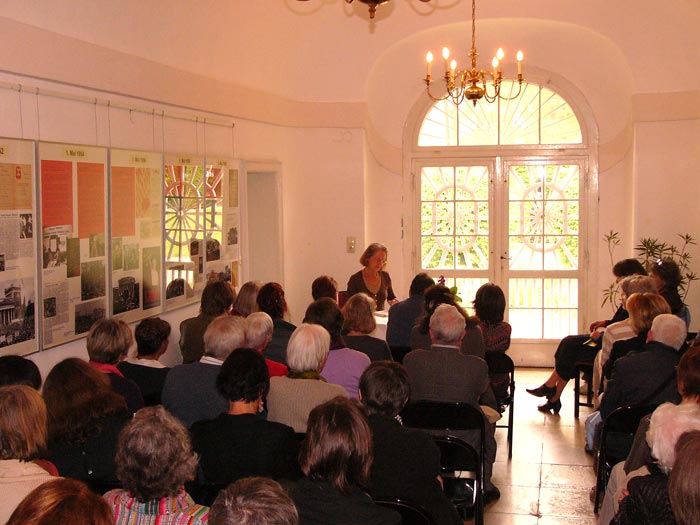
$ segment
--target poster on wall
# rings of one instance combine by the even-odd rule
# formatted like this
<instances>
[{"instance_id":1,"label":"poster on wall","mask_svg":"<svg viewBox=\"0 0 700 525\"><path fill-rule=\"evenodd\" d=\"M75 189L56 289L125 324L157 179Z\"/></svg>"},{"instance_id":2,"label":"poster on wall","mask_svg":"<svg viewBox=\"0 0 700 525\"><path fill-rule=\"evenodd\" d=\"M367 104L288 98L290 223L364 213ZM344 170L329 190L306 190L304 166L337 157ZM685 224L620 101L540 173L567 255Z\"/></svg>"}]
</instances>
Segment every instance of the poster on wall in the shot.
<instances>
[{"instance_id":1,"label":"poster on wall","mask_svg":"<svg viewBox=\"0 0 700 525\"><path fill-rule=\"evenodd\" d=\"M107 295L106 174L107 152L106 148L42 142L39 146L39 171L41 218L38 233L41 237L42 255L42 295L41 316L44 347L51 347L86 335L94 321L108 316Z\"/></svg>"},{"instance_id":2,"label":"poster on wall","mask_svg":"<svg viewBox=\"0 0 700 525\"><path fill-rule=\"evenodd\" d=\"M209 178L205 175L204 158L190 155L166 155L164 162L164 234L165 286L166 308L171 309L198 301L205 283L204 263L206 258L216 257L216 245L211 242L205 242L205 232L209 209L207 204L214 191L209 185Z\"/></svg>"},{"instance_id":3,"label":"poster on wall","mask_svg":"<svg viewBox=\"0 0 700 525\"><path fill-rule=\"evenodd\" d=\"M162 309L162 234L163 214L162 155L157 153L113 149L110 153L111 222L112 314L129 323L159 313Z\"/></svg>"},{"instance_id":4,"label":"poster on wall","mask_svg":"<svg viewBox=\"0 0 700 525\"><path fill-rule=\"evenodd\" d=\"M37 350L37 338L35 317L37 257L35 231L36 209L34 199L34 142L0 138L0 319L0 355L13 354L27 354Z\"/></svg>"},{"instance_id":5,"label":"poster on wall","mask_svg":"<svg viewBox=\"0 0 700 525\"><path fill-rule=\"evenodd\" d=\"M205 223L206 229L205 235L208 243L213 244L216 248L216 252L213 257L207 256L205 263L207 280L221 279L231 283L238 290L241 284L239 278L241 269L239 187L238 182L239 162L229 159L213 159L207 158L206 171L208 182L208 186L212 189L207 208L210 219Z\"/></svg>"}]
</instances>

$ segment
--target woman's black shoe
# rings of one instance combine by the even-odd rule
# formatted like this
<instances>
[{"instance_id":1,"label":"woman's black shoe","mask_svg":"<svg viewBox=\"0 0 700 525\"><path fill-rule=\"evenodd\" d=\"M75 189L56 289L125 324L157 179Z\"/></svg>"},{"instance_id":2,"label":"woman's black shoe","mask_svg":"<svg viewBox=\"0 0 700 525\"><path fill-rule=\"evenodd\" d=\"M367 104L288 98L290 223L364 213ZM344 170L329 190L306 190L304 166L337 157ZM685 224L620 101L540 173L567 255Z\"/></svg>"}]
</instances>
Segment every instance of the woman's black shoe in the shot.
<instances>
[{"instance_id":1,"label":"woman's black shoe","mask_svg":"<svg viewBox=\"0 0 700 525\"><path fill-rule=\"evenodd\" d=\"M526 389L527 392L534 396L539 397L545 397L550 398L556 394L556 387L549 387L544 384L539 387L532 389Z\"/></svg>"},{"instance_id":2,"label":"woman's black shoe","mask_svg":"<svg viewBox=\"0 0 700 525\"><path fill-rule=\"evenodd\" d=\"M538 410L542 412L550 412L550 409L553 414L559 414L562 405L560 400L548 400L547 403L538 406Z\"/></svg>"}]
</instances>

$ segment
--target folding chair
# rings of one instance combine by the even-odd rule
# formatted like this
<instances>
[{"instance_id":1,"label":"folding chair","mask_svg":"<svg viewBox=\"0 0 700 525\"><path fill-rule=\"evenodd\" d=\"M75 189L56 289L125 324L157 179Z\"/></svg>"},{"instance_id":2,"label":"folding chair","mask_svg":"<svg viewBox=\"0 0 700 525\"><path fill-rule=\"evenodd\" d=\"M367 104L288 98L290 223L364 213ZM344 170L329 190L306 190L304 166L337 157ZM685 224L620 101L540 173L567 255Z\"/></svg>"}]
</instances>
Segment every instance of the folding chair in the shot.
<instances>
[{"instance_id":1,"label":"folding chair","mask_svg":"<svg viewBox=\"0 0 700 525\"><path fill-rule=\"evenodd\" d=\"M496 424L496 428L507 428L508 458L512 458L514 420L515 384L514 376L515 368L514 363L510 357L504 353L500 352L486 352L485 359L488 366L492 387L501 413L504 413L507 407L509 411L507 424Z\"/></svg>"},{"instance_id":2,"label":"folding chair","mask_svg":"<svg viewBox=\"0 0 700 525\"><path fill-rule=\"evenodd\" d=\"M640 422L646 415L654 411L657 405L644 405L640 406L628 405L615 410L602 423L600 444L596 458L596 490L594 506L594 513L598 513L600 502L600 495L605 491L612 467L617 463L625 460L631 448L634 437Z\"/></svg>"},{"instance_id":3,"label":"folding chair","mask_svg":"<svg viewBox=\"0 0 700 525\"><path fill-rule=\"evenodd\" d=\"M398 512L401 516L402 520L402 525L440 525L434 523L430 518L425 510L420 506L406 500L400 499L393 499L389 500L374 500L374 503Z\"/></svg>"},{"instance_id":4,"label":"folding chair","mask_svg":"<svg viewBox=\"0 0 700 525\"><path fill-rule=\"evenodd\" d=\"M484 416L480 410L466 403L458 403L423 401L416 401L406 405L401 414L402 420L406 426L430 431L441 450L441 467L445 493L464 518L473 510L476 525L483 525L484 519L483 489L485 446L485 429ZM479 438L478 449L454 435L454 431L473 430L478 432Z\"/></svg>"}]
</instances>

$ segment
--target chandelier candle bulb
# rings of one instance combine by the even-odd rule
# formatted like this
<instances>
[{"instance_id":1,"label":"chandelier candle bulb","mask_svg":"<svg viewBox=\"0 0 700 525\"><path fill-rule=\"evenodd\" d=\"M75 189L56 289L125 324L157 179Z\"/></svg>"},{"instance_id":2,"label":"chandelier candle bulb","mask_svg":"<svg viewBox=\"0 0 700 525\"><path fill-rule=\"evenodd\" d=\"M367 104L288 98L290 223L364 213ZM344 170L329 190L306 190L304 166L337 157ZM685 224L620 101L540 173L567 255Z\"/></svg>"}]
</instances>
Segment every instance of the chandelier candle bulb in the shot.
<instances>
[{"instance_id":1,"label":"chandelier candle bulb","mask_svg":"<svg viewBox=\"0 0 700 525\"><path fill-rule=\"evenodd\" d=\"M524 57L523 52L519 50L517 53L516 57L517 61L517 71L519 76L523 75L522 74L522 62Z\"/></svg>"},{"instance_id":2,"label":"chandelier candle bulb","mask_svg":"<svg viewBox=\"0 0 700 525\"><path fill-rule=\"evenodd\" d=\"M505 55L505 54L502 48L497 49L496 58L500 61L502 61Z\"/></svg>"},{"instance_id":3,"label":"chandelier candle bulb","mask_svg":"<svg viewBox=\"0 0 700 525\"><path fill-rule=\"evenodd\" d=\"M492 65L493 71L492 73L494 80L497 78L498 74L499 61L497 57L494 57L492 61Z\"/></svg>"},{"instance_id":4,"label":"chandelier candle bulb","mask_svg":"<svg viewBox=\"0 0 700 525\"><path fill-rule=\"evenodd\" d=\"M447 72L449 69L448 65L449 63L450 51L447 47L443 47L442 54L445 64L445 71Z\"/></svg>"},{"instance_id":5,"label":"chandelier candle bulb","mask_svg":"<svg viewBox=\"0 0 700 525\"><path fill-rule=\"evenodd\" d=\"M432 52L428 51L426 56L427 68L427 78L429 79L431 75L431 67L433 59L433 55Z\"/></svg>"}]
</instances>

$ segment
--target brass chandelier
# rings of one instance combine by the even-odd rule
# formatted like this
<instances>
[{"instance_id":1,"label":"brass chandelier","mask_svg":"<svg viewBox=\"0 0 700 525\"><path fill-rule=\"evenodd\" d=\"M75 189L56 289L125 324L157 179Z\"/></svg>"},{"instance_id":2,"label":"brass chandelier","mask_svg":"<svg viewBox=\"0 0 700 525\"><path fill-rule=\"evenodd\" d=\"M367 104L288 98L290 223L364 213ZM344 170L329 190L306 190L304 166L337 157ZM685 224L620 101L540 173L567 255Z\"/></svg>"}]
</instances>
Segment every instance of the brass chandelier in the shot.
<instances>
[{"instance_id":1,"label":"brass chandelier","mask_svg":"<svg viewBox=\"0 0 700 525\"><path fill-rule=\"evenodd\" d=\"M360 2L368 5L369 9L369 13L370 19L374 19L376 11L377 6L387 3L390 0L357 0ZM352 3L354 0L344 0L348 3ZM428 2L431 0L419 0L424 2Z\"/></svg>"},{"instance_id":2,"label":"brass chandelier","mask_svg":"<svg viewBox=\"0 0 700 525\"><path fill-rule=\"evenodd\" d=\"M472 0L472 30L471 49L468 54L471 58L471 69L458 70L456 60L449 61L450 51L447 47L443 47L442 54L445 64L444 80L447 93L443 96L434 96L431 92L431 68L434 56L429 50L426 56L427 70L425 81L428 95L435 101L439 101L448 99L457 105L466 100L472 101L474 107L483 97L487 102L492 103L498 99L510 100L516 98L521 92L523 80L522 69L523 54L521 50L517 52L517 78L518 88L517 93L505 96L500 92L503 79L500 65L505 55L502 48L499 48L492 61L492 70L488 72L477 67L477 58L478 54L475 41L475 4L476 0ZM487 84L487 79L490 79L491 89Z\"/></svg>"}]
</instances>

